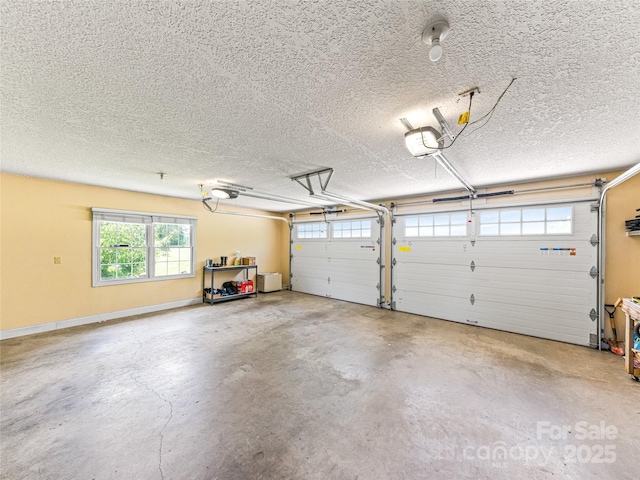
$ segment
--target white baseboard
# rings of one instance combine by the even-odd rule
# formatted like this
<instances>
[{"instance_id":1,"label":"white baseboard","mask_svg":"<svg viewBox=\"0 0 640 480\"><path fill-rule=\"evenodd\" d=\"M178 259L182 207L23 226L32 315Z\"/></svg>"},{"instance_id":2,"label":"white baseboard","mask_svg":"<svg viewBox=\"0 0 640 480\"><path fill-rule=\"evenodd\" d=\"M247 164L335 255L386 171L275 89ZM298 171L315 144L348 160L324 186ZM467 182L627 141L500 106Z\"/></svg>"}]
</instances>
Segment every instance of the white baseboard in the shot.
<instances>
[{"instance_id":1,"label":"white baseboard","mask_svg":"<svg viewBox=\"0 0 640 480\"><path fill-rule=\"evenodd\" d=\"M64 320L5 330L0 330L0 340L12 338L55 330L88 324L93 323L98 323L121 318L187 306L194 305L202 303L202 297L178 301L135 308Z\"/></svg>"}]
</instances>

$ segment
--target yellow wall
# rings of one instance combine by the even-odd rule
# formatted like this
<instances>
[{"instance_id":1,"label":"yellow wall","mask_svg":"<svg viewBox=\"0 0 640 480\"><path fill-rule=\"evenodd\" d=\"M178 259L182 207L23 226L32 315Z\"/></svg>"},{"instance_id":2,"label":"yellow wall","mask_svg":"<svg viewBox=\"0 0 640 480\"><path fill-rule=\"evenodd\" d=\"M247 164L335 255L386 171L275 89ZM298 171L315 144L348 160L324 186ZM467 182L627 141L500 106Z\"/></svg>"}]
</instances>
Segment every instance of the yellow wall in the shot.
<instances>
[{"instance_id":1,"label":"yellow wall","mask_svg":"<svg viewBox=\"0 0 640 480\"><path fill-rule=\"evenodd\" d=\"M640 208L640 174L608 191L606 200L605 283L605 304L613 304L618 297L625 297L640 296L640 236L627 237L624 220L631 219L640 214L636 209ZM625 317L623 312L618 308L615 317L618 337L621 341L624 336ZM609 317L605 315L605 336L610 338Z\"/></svg>"},{"instance_id":2,"label":"yellow wall","mask_svg":"<svg viewBox=\"0 0 640 480\"><path fill-rule=\"evenodd\" d=\"M288 226L283 222L268 219L212 214L204 210L200 201L182 199L12 175L2 174L0 178L0 266L1 272L0 329L5 330L201 297L202 269L206 258L234 257L237 249L245 256L255 256L260 272L280 271L288 280L288 255L283 256L283 245L288 245ZM156 281L93 288L91 267L92 207L185 215L198 217L196 244L196 278ZM53 256L61 256L62 264L55 265Z\"/></svg>"}]
</instances>

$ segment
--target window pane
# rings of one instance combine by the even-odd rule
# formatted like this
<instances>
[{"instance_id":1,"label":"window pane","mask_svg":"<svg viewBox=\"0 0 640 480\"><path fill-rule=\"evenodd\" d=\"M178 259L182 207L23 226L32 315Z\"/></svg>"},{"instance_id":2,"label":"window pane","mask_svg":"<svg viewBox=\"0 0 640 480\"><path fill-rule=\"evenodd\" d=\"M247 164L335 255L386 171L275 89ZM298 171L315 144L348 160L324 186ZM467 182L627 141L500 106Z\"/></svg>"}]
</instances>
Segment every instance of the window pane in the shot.
<instances>
[{"instance_id":1,"label":"window pane","mask_svg":"<svg viewBox=\"0 0 640 480\"><path fill-rule=\"evenodd\" d=\"M513 210L509 211L504 211L500 212L500 222L520 222L520 217L521 213L520 210Z\"/></svg>"},{"instance_id":2,"label":"window pane","mask_svg":"<svg viewBox=\"0 0 640 480\"><path fill-rule=\"evenodd\" d=\"M352 234L352 238L360 238L361 236L361 232L358 228L358 230L354 230L350 233Z\"/></svg>"},{"instance_id":3,"label":"window pane","mask_svg":"<svg viewBox=\"0 0 640 480\"><path fill-rule=\"evenodd\" d=\"M433 228L432 226L429 226L425 227L419 227L419 236L424 237L429 236L433 236Z\"/></svg>"},{"instance_id":4,"label":"window pane","mask_svg":"<svg viewBox=\"0 0 640 480\"><path fill-rule=\"evenodd\" d=\"M417 227L418 225L418 218L416 217L409 217L405 219L405 226L408 227Z\"/></svg>"},{"instance_id":5,"label":"window pane","mask_svg":"<svg viewBox=\"0 0 640 480\"><path fill-rule=\"evenodd\" d=\"M481 224L482 223L498 223L499 219L498 212L481 212L480 217Z\"/></svg>"},{"instance_id":6,"label":"window pane","mask_svg":"<svg viewBox=\"0 0 640 480\"><path fill-rule=\"evenodd\" d=\"M466 231L466 225L452 225L451 228L451 236L464 236L467 234Z\"/></svg>"},{"instance_id":7,"label":"window pane","mask_svg":"<svg viewBox=\"0 0 640 480\"><path fill-rule=\"evenodd\" d=\"M371 221L369 220L365 221L362 221L362 229L370 229L371 227Z\"/></svg>"},{"instance_id":8,"label":"window pane","mask_svg":"<svg viewBox=\"0 0 640 480\"><path fill-rule=\"evenodd\" d=\"M181 274L190 274L191 272L191 262L189 261L181 261L179 264L179 269Z\"/></svg>"},{"instance_id":9,"label":"window pane","mask_svg":"<svg viewBox=\"0 0 640 480\"><path fill-rule=\"evenodd\" d=\"M522 233L526 235L529 234L545 234L545 222L531 222L529 223L522 223Z\"/></svg>"},{"instance_id":10,"label":"window pane","mask_svg":"<svg viewBox=\"0 0 640 480\"><path fill-rule=\"evenodd\" d=\"M422 216L420 217L419 218L419 222L420 226L432 226L433 224L433 216Z\"/></svg>"},{"instance_id":11,"label":"window pane","mask_svg":"<svg viewBox=\"0 0 640 480\"><path fill-rule=\"evenodd\" d=\"M343 238L351 238L351 231L349 230L343 230Z\"/></svg>"},{"instance_id":12,"label":"window pane","mask_svg":"<svg viewBox=\"0 0 640 480\"><path fill-rule=\"evenodd\" d=\"M335 222L333 225L333 227L334 231L338 231L342 230L342 223L338 222Z\"/></svg>"},{"instance_id":13,"label":"window pane","mask_svg":"<svg viewBox=\"0 0 640 480\"><path fill-rule=\"evenodd\" d=\"M132 273L132 265L130 264L118 264L117 266L117 270L116 272L117 278L130 278Z\"/></svg>"},{"instance_id":14,"label":"window pane","mask_svg":"<svg viewBox=\"0 0 640 480\"><path fill-rule=\"evenodd\" d=\"M439 216L435 216L434 223L435 221L435 225L449 225L449 216L447 215L437 215Z\"/></svg>"},{"instance_id":15,"label":"window pane","mask_svg":"<svg viewBox=\"0 0 640 480\"><path fill-rule=\"evenodd\" d=\"M451 225L463 225L467 223L467 215L465 214L453 214L455 215L451 215Z\"/></svg>"},{"instance_id":16,"label":"window pane","mask_svg":"<svg viewBox=\"0 0 640 480\"><path fill-rule=\"evenodd\" d=\"M132 277L136 278L141 277L146 277L146 263L133 263L132 266Z\"/></svg>"},{"instance_id":17,"label":"window pane","mask_svg":"<svg viewBox=\"0 0 640 480\"><path fill-rule=\"evenodd\" d=\"M571 221L558 221L556 222L547 222L547 234L565 234L572 233L572 225Z\"/></svg>"},{"instance_id":18,"label":"window pane","mask_svg":"<svg viewBox=\"0 0 640 480\"><path fill-rule=\"evenodd\" d=\"M446 226L438 226L434 227L434 236L448 236L449 234L449 227L448 225ZM436 218L436 223L437 221L437 216Z\"/></svg>"},{"instance_id":19,"label":"window pane","mask_svg":"<svg viewBox=\"0 0 640 480\"><path fill-rule=\"evenodd\" d=\"M418 227L407 227L405 230L405 236L418 236Z\"/></svg>"},{"instance_id":20,"label":"window pane","mask_svg":"<svg viewBox=\"0 0 640 480\"><path fill-rule=\"evenodd\" d=\"M571 220L572 216L572 207L557 207L553 208L547 208L547 220Z\"/></svg>"},{"instance_id":21,"label":"window pane","mask_svg":"<svg viewBox=\"0 0 640 480\"><path fill-rule=\"evenodd\" d=\"M146 249L136 248L137 249L132 249L132 261L135 262L145 262L146 260Z\"/></svg>"},{"instance_id":22,"label":"window pane","mask_svg":"<svg viewBox=\"0 0 640 480\"><path fill-rule=\"evenodd\" d=\"M127 248L121 248L117 249L117 263L131 263L132 261L132 253L131 249Z\"/></svg>"},{"instance_id":23,"label":"window pane","mask_svg":"<svg viewBox=\"0 0 640 480\"><path fill-rule=\"evenodd\" d=\"M544 209L527 209L522 212L524 222L539 221L544 221L544 217L545 213Z\"/></svg>"},{"instance_id":24,"label":"window pane","mask_svg":"<svg viewBox=\"0 0 640 480\"><path fill-rule=\"evenodd\" d=\"M159 262L161 263L156 262L155 267L155 275L158 276L166 276L168 271L168 267L166 262Z\"/></svg>"},{"instance_id":25,"label":"window pane","mask_svg":"<svg viewBox=\"0 0 640 480\"><path fill-rule=\"evenodd\" d=\"M342 238L342 231L340 230L334 230L333 235L334 238Z\"/></svg>"},{"instance_id":26,"label":"window pane","mask_svg":"<svg viewBox=\"0 0 640 480\"><path fill-rule=\"evenodd\" d=\"M496 224L481 224L480 233L482 235L498 235L499 233L499 226Z\"/></svg>"},{"instance_id":27,"label":"window pane","mask_svg":"<svg viewBox=\"0 0 640 480\"><path fill-rule=\"evenodd\" d=\"M115 279L116 271L116 270L115 266L111 265L102 265L101 268L101 279L104 280L110 280Z\"/></svg>"},{"instance_id":28,"label":"window pane","mask_svg":"<svg viewBox=\"0 0 640 480\"><path fill-rule=\"evenodd\" d=\"M107 264L111 264L116 263L116 249L110 248L109 249L103 248L100 252L101 259L100 263L104 265Z\"/></svg>"},{"instance_id":29,"label":"window pane","mask_svg":"<svg viewBox=\"0 0 640 480\"><path fill-rule=\"evenodd\" d=\"M503 235L520 235L520 223L502 223L504 224L500 224L500 234Z\"/></svg>"}]
</instances>

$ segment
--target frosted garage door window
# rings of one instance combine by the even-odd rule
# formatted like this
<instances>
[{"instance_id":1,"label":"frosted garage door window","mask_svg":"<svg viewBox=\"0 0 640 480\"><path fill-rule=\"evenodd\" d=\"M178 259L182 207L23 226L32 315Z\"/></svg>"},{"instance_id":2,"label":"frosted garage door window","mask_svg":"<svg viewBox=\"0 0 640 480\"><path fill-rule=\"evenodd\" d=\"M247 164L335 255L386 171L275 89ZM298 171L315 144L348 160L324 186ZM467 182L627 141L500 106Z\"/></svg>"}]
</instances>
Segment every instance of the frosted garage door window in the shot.
<instances>
[{"instance_id":1,"label":"frosted garage door window","mask_svg":"<svg viewBox=\"0 0 640 480\"><path fill-rule=\"evenodd\" d=\"M573 209L570 205L560 207L546 207L518 209L512 209L496 211L485 211L480 213L480 235L487 236L539 235L560 235L573 233Z\"/></svg>"},{"instance_id":2,"label":"frosted garage door window","mask_svg":"<svg viewBox=\"0 0 640 480\"><path fill-rule=\"evenodd\" d=\"M316 222L312 223L297 224L297 239L327 238L327 224L322 222Z\"/></svg>"},{"instance_id":3,"label":"frosted garage door window","mask_svg":"<svg viewBox=\"0 0 640 480\"><path fill-rule=\"evenodd\" d=\"M405 219L405 237L424 237L467 236L467 214L439 214L437 215L426 215L407 217Z\"/></svg>"},{"instance_id":4,"label":"frosted garage door window","mask_svg":"<svg viewBox=\"0 0 640 480\"><path fill-rule=\"evenodd\" d=\"M332 238L371 238L372 234L371 225L372 225L370 220L354 220L356 221L333 222L332 225Z\"/></svg>"}]
</instances>

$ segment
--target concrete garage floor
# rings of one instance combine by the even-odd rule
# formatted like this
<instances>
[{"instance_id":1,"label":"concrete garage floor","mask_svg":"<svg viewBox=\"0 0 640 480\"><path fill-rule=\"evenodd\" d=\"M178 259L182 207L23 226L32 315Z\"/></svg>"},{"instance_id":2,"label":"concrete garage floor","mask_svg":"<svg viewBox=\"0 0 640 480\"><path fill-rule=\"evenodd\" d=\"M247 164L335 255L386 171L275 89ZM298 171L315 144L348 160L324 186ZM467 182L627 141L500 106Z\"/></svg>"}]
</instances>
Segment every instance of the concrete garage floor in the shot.
<instances>
[{"instance_id":1,"label":"concrete garage floor","mask_svg":"<svg viewBox=\"0 0 640 480\"><path fill-rule=\"evenodd\" d=\"M88 479L511 479L638 479L637 455L640 444L640 387L625 374L621 357L584 348L290 292L279 292L212 306L204 305L2 341L1 478Z\"/></svg>"}]
</instances>

